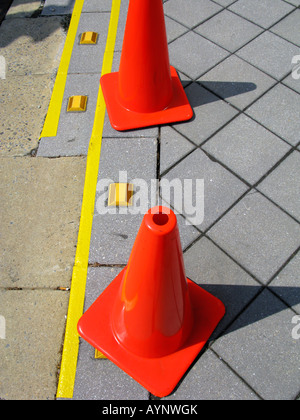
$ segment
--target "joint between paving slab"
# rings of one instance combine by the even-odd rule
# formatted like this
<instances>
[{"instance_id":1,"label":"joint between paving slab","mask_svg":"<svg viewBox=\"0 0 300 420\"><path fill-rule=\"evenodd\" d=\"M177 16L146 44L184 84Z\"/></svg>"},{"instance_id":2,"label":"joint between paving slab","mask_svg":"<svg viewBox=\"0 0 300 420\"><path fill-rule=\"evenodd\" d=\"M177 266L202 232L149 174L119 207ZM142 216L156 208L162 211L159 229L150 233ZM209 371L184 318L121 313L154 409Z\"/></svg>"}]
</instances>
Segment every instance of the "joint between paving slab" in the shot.
<instances>
[{"instance_id":1,"label":"joint between paving slab","mask_svg":"<svg viewBox=\"0 0 300 420\"><path fill-rule=\"evenodd\" d=\"M159 189L160 191L159 184L161 179L160 168L160 163L161 145L161 127L159 127L159 130L157 140L157 163L156 174L156 178L158 181L158 186L157 193L159 197Z\"/></svg>"},{"instance_id":2,"label":"joint between paving slab","mask_svg":"<svg viewBox=\"0 0 300 420\"><path fill-rule=\"evenodd\" d=\"M270 288L266 285L262 285L258 291L248 302L242 309L230 322L224 329L220 331L214 339L209 345L208 347L216 356L220 360L245 384L262 400L264 399L229 363L220 356L216 350L212 347L215 341L228 331L230 331L230 328L239 317L251 306L258 297L260 295L266 290L279 300L288 308L297 315L299 314L283 299ZM299 399L300 393L294 398L295 400Z\"/></svg>"},{"instance_id":3,"label":"joint between paving slab","mask_svg":"<svg viewBox=\"0 0 300 420\"><path fill-rule=\"evenodd\" d=\"M89 262L88 265L89 268L100 268L98 267L107 268L125 268L126 266L126 264L105 264L97 262Z\"/></svg>"},{"instance_id":4,"label":"joint between paving slab","mask_svg":"<svg viewBox=\"0 0 300 420\"><path fill-rule=\"evenodd\" d=\"M259 34L252 38L240 47L233 51L228 50L227 48L218 44L205 36L201 34L201 36L216 45L222 48L232 55L233 55L242 48L244 47L264 33L272 29L271 28L279 23L286 18L296 10L299 9L299 6L291 5L294 8L277 21L266 28L262 26L258 23L252 21L246 17L239 14L233 10L228 10L235 2L230 4L226 6L222 6L220 10L215 13L194 26L190 27L170 16L166 14L167 17L177 23L185 27L188 30L177 37L173 39L169 44L171 44L189 32L192 32L198 35L200 34L194 30L195 29L216 16L221 13L225 10L227 10L231 13L249 22L250 23L255 25L262 29L262 30ZM289 42L297 47L300 47L292 41L287 41ZM285 40L281 35L274 34L281 38ZM219 3L214 3L219 6ZM198 77L199 79L203 74ZM229 57L228 55L225 59Z\"/></svg>"},{"instance_id":5,"label":"joint between paving slab","mask_svg":"<svg viewBox=\"0 0 300 420\"><path fill-rule=\"evenodd\" d=\"M284 269L293 259L300 251L300 245L292 254L282 265L270 279L266 284L266 286L269 286L274 279L280 274L280 272L284 270ZM288 305L286 302L285 303Z\"/></svg>"},{"instance_id":6,"label":"joint between paving slab","mask_svg":"<svg viewBox=\"0 0 300 420\"><path fill-rule=\"evenodd\" d=\"M223 363L227 366L227 368L231 371L249 388L260 400L264 400L262 396L260 396L258 392L239 374L235 369L218 354L214 349L210 347L210 351Z\"/></svg>"},{"instance_id":7,"label":"joint between paving slab","mask_svg":"<svg viewBox=\"0 0 300 420\"><path fill-rule=\"evenodd\" d=\"M262 122L258 122L255 118L245 112L265 95L269 92L274 88L282 83L285 78L293 72L290 71L277 81L274 78L274 84L272 85L252 102L243 109L242 110L237 107L229 102L219 94L210 89L206 86L202 84L200 80L193 80L192 83L196 83L200 85L204 89L211 93L217 97L228 105L235 109L238 112L223 125L219 128L212 134L207 137L200 145L196 145L182 133L176 130L176 125L172 128L193 144L198 148L202 149L203 146L213 137L221 131L227 126L234 120L240 116L244 115L249 118L263 127L272 134L276 136L290 147L297 148L300 143L299 141L296 146L292 146L288 141L279 134L272 131L269 127L265 126ZM289 89L298 94L298 92L288 86L283 85L288 89ZM187 155L187 156L193 152L191 150ZM169 168L167 169L166 173L171 169ZM216 64L219 65L220 63ZM227 57L226 56L225 61Z\"/></svg>"},{"instance_id":8,"label":"joint between paving slab","mask_svg":"<svg viewBox=\"0 0 300 420\"><path fill-rule=\"evenodd\" d=\"M229 11L239 17L241 17L246 20L253 24L260 27L262 31L254 37L252 38L240 47L233 51L228 50L225 46L222 46L213 41L205 36L194 31L195 28L199 26L198 24L188 30L198 35L199 35L210 42L228 52L228 55L221 60L210 68L196 77L191 79L191 80L196 82L198 79L202 77L214 68L222 63L226 60L235 55L239 50L243 48L249 44L264 33L269 31L272 27L276 25L286 18L296 10L300 8L293 5L294 9L293 9L277 21L271 25L267 28L262 27L243 16L238 15L237 13L231 10ZM285 74L283 78L277 79L266 72L264 70L257 67L242 57L237 57L246 63L250 65L277 81L282 81L292 72L290 71ZM235 3L231 3L231 4L218 11L215 15L211 16L200 24L201 25L208 20L222 12L224 10ZM280 35L273 33L281 39L293 45L298 48L299 46L291 41L288 41ZM173 39L169 44L171 44L186 34L186 32ZM176 22L181 24L185 26L183 23L179 22L175 19L168 16ZM183 72L181 72L185 75L190 78L190 77ZM290 89L294 90L293 88Z\"/></svg>"},{"instance_id":9,"label":"joint between paving slab","mask_svg":"<svg viewBox=\"0 0 300 420\"><path fill-rule=\"evenodd\" d=\"M289 264L298 253L300 251L300 247L297 248L270 278L266 283L264 283L247 268L243 266L240 262L233 257L207 234L213 225L212 226L208 228L202 236L203 237L204 237L210 241L218 248L224 253L234 262L250 276L261 286L265 288L269 286L274 279L279 275L281 271L283 271L285 267ZM196 238L196 239L193 244L197 242L202 238L200 237L201 238ZM192 247L190 245L184 252L188 251L188 249ZM289 306L287 302L284 302L285 304Z\"/></svg>"},{"instance_id":10,"label":"joint between paving slab","mask_svg":"<svg viewBox=\"0 0 300 420\"><path fill-rule=\"evenodd\" d=\"M219 249L236 264L242 269L251 277L261 286L263 287L264 285L257 277L246 268L238 261L233 257L224 249L216 242L210 237L206 234L207 232L212 226L205 231L205 233L201 232L201 235L195 239L192 243L188 245L184 252L185 253L194 245L203 238L207 239L212 243Z\"/></svg>"},{"instance_id":11,"label":"joint between paving slab","mask_svg":"<svg viewBox=\"0 0 300 420\"><path fill-rule=\"evenodd\" d=\"M276 207L286 214L288 216L294 220L297 224L300 224L299 220L296 218L286 210L277 203L274 201L264 193L256 188L253 189L257 190L255 191L265 197L269 201Z\"/></svg>"},{"instance_id":12,"label":"joint between paving slab","mask_svg":"<svg viewBox=\"0 0 300 420\"><path fill-rule=\"evenodd\" d=\"M192 243L184 252L186 252L190 248L203 237L207 238L211 242L225 254L236 264L258 283L259 286L261 287L257 293L249 303L247 306L242 309L240 313L238 313L226 328L220 332L219 336L225 332L233 323L244 311L249 305L249 304L253 302L262 291L266 289L279 299L283 303L288 307L296 314L298 315L298 312L291 307L287 301L286 301L278 294L273 289L269 288L272 282L285 268L295 257L300 251L300 247L297 248L287 259L281 266L270 278L266 283L264 283L232 256L216 242L211 238L205 234L203 234Z\"/></svg>"}]
</instances>

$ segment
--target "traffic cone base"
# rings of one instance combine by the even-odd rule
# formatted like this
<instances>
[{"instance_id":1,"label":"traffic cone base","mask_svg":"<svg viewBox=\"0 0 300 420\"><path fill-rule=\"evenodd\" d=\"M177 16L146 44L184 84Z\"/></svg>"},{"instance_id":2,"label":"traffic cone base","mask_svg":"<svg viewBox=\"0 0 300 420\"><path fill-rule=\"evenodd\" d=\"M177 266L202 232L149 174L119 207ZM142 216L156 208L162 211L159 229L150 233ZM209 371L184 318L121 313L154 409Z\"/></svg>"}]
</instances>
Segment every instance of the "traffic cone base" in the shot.
<instances>
[{"instance_id":1,"label":"traffic cone base","mask_svg":"<svg viewBox=\"0 0 300 420\"><path fill-rule=\"evenodd\" d=\"M158 125L166 124L190 120L193 116L193 111L190 105L178 75L174 67L170 66L172 82L173 97L170 103L165 109L160 111L143 113L141 112L137 112L127 109L122 105L122 101L119 97L119 73L117 72L107 74L101 77L100 81L104 98L107 108L108 115L113 128L119 131L123 131ZM144 95L142 91L140 95Z\"/></svg>"},{"instance_id":2,"label":"traffic cone base","mask_svg":"<svg viewBox=\"0 0 300 420\"><path fill-rule=\"evenodd\" d=\"M225 307L221 301L190 280L187 281L193 315L193 327L191 333L182 347L168 355L160 357L145 357L139 356L126 349L117 338L113 331L112 307L115 301L126 271L127 267L121 272L83 315L78 322L78 333L95 348L101 351L104 355L155 396L162 397L169 395L174 389L186 371L202 349L216 327L225 314Z\"/></svg>"}]
</instances>

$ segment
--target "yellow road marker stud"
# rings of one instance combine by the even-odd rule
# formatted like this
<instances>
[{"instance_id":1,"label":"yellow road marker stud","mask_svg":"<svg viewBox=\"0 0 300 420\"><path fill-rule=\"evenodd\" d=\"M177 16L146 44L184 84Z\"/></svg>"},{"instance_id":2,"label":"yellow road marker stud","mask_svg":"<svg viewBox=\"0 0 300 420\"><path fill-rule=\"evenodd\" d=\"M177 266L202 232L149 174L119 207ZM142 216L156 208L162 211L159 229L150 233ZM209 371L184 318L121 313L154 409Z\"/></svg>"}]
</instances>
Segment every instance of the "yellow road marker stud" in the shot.
<instances>
[{"instance_id":1,"label":"yellow road marker stud","mask_svg":"<svg viewBox=\"0 0 300 420\"><path fill-rule=\"evenodd\" d=\"M82 112L86 111L87 100L87 96L81 95L76 95L78 96L74 96L70 97L68 101L67 112Z\"/></svg>"},{"instance_id":2,"label":"yellow road marker stud","mask_svg":"<svg viewBox=\"0 0 300 420\"><path fill-rule=\"evenodd\" d=\"M120 207L120 206L124 207L131 206L132 204L133 188L133 184L123 183L114 183L110 185L109 189L108 206L116 206Z\"/></svg>"},{"instance_id":3,"label":"yellow road marker stud","mask_svg":"<svg viewBox=\"0 0 300 420\"><path fill-rule=\"evenodd\" d=\"M88 31L83 33L82 32L80 43L81 44L95 45L97 42L98 37L98 33L92 31Z\"/></svg>"},{"instance_id":4,"label":"yellow road marker stud","mask_svg":"<svg viewBox=\"0 0 300 420\"><path fill-rule=\"evenodd\" d=\"M97 349L95 349L95 359L107 359L106 356Z\"/></svg>"}]
</instances>

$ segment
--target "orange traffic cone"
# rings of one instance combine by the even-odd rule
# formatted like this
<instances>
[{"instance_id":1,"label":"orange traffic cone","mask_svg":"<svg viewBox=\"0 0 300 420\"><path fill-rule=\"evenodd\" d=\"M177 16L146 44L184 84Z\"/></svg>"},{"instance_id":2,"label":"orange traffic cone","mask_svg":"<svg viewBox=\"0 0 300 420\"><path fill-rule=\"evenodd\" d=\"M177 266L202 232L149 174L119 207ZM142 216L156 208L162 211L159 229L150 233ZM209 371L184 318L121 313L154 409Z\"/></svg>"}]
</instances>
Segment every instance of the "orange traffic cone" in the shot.
<instances>
[{"instance_id":1,"label":"orange traffic cone","mask_svg":"<svg viewBox=\"0 0 300 420\"><path fill-rule=\"evenodd\" d=\"M161 397L170 394L202 348L225 313L225 309L222 302L186 278L176 216L170 209L163 207L153 207L145 216L139 231L127 266L112 282L80 319L78 325L78 331L80 335L154 395Z\"/></svg>"},{"instance_id":2,"label":"orange traffic cone","mask_svg":"<svg viewBox=\"0 0 300 420\"><path fill-rule=\"evenodd\" d=\"M187 120L192 118L193 112L176 71L173 67L170 67L164 14L162 0L130 0L120 65L119 72L107 74L101 77L101 85L111 124L115 129L120 131Z\"/></svg>"}]
</instances>

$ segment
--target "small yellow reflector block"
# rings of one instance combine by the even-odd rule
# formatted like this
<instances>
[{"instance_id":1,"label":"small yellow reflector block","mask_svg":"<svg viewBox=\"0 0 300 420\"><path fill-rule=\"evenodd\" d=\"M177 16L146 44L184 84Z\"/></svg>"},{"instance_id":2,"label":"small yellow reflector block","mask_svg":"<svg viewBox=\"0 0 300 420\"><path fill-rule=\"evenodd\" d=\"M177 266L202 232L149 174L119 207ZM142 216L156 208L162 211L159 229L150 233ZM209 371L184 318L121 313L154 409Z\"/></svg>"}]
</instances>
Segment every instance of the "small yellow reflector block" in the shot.
<instances>
[{"instance_id":1,"label":"small yellow reflector block","mask_svg":"<svg viewBox=\"0 0 300 420\"><path fill-rule=\"evenodd\" d=\"M109 189L108 206L131 206L132 204L133 188L133 184L125 183L114 183L110 185Z\"/></svg>"},{"instance_id":2,"label":"small yellow reflector block","mask_svg":"<svg viewBox=\"0 0 300 420\"><path fill-rule=\"evenodd\" d=\"M95 349L95 359L107 359L106 356L97 349Z\"/></svg>"},{"instance_id":3,"label":"small yellow reflector block","mask_svg":"<svg viewBox=\"0 0 300 420\"><path fill-rule=\"evenodd\" d=\"M97 43L98 33L92 31L89 31L82 33L81 37L80 44L95 44Z\"/></svg>"},{"instance_id":4,"label":"small yellow reflector block","mask_svg":"<svg viewBox=\"0 0 300 420\"><path fill-rule=\"evenodd\" d=\"M67 112L84 112L86 109L87 100L87 96L79 95L78 96L74 96L70 97L68 103Z\"/></svg>"}]
</instances>

